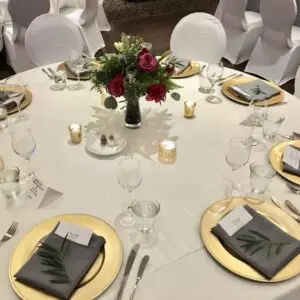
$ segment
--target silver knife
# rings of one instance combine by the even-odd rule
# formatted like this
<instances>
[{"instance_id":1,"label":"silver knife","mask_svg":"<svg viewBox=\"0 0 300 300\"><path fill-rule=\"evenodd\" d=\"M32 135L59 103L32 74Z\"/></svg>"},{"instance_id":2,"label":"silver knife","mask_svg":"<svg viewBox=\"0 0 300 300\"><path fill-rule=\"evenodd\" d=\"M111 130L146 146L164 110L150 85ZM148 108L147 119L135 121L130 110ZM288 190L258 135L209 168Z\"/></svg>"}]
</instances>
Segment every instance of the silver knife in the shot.
<instances>
[{"instance_id":1,"label":"silver knife","mask_svg":"<svg viewBox=\"0 0 300 300\"><path fill-rule=\"evenodd\" d=\"M117 295L116 300L121 300L124 289L130 272L133 264L135 260L137 254L140 247L140 244L135 244L131 250L126 263L125 269L120 287Z\"/></svg>"},{"instance_id":2,"label":"silver knife","mask_svg":"<svg viewBox=\"0 0 300 300\"><path fill-rule=\"evenodd\" d=\"M300 216L300 212L290 200L286 200L285 203L288 208L295 214L298 216Z\"/></svg>"},{"instance_id":3,"label":"silver knife","mask_svg":"<svg viewBox=\"0 0 300 300\"><path fill-rule=\"evenodd\" d=\"M282 210L292 218L298 222L300 223L300 217L291 212L280 204L280 203L276 198L272 197L270 197L273 204L274 204Z\"/></svg>"},{"instance_id":4,"label":"silver knife","mask_svg":"<svg viewBox=\"0 0 300 300\"><path fill-rule=\"evenodd\" d=\"M145 255L142 259L139 267L137 275L136 282L134 286L134 288L130 297L130 300L133 300L135 295L136 290L139 283L142 278L144 272L150 258L149 255Z\"/></svg>"},{"instance_id":5,"label":"silver knife","mask_svg":"<svg viewBox=\"0 0 300 300\"><path fill-rule=\"evenodd\" d=\"M219 87L220 86L225 82L225 81L230 80L243 76L243 74L238 74L234 73L236 74L232 74L226 77L221 79L221 80L217 82Z\"/></svg>"}]
</instances>

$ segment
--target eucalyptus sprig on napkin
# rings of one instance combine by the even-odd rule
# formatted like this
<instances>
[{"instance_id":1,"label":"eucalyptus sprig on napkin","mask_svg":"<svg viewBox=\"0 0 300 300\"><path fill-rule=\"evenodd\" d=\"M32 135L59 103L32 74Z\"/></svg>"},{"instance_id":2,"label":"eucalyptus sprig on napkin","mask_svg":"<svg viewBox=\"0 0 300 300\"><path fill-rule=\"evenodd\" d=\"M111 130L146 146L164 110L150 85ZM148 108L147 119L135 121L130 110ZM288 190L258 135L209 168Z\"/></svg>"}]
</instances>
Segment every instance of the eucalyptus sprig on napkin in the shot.
<instances>
[{"instance_id":1,"label":"eucalyptus sprig on napkin","mask_svg":"<svg viewBox=\"0 0 300 300\"><path fill-rule=\"evenodd\" d=\"M71 283L65 267L64 262L64 258L68 250L70 243L67 239L68 233L63 240L61 245L60 250L58 250L51 246L45 243L41 243L38 247L40 251L38 251L38 256L41 257L41 264L49 268L41 272L51 275L49 281L54 284L64 284Z\"/></svg>"}]
</instances>

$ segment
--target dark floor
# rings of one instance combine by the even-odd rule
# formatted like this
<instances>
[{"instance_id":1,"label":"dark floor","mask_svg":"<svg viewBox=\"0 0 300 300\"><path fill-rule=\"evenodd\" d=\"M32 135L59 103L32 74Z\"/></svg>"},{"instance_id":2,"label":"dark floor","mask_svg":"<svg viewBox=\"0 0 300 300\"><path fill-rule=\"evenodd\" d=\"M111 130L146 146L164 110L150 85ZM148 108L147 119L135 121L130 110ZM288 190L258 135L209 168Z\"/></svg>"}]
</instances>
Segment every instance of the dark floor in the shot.
<instances>
[{"instance_id":1,"label":"dark floor","mask_svg":"<svg viewBox=\"0 0 300 300\"><path fill-rule=\"evenodd\" d=\"M121 33L124 32L130 34L142 36L145 40L151 42L153 45L153 50L155 54L160 54L169 49L169 42L172 30L176 24L184 15L181 13L163 15L128 21L118 21L111 24L112 31L108 32L104 32L103 35L108 52L113 49L113 43L119 40ZM7 66L5 62L5 54L3 50L0 54L0 79L2 79L14 73L13 72L10 67ZM293 80L282 86L287 92L293 93L294 89L294 82ZM245 67L245 63L235 66L225 61L225 66L243 71Z\"/></svg>"}]
</instances>

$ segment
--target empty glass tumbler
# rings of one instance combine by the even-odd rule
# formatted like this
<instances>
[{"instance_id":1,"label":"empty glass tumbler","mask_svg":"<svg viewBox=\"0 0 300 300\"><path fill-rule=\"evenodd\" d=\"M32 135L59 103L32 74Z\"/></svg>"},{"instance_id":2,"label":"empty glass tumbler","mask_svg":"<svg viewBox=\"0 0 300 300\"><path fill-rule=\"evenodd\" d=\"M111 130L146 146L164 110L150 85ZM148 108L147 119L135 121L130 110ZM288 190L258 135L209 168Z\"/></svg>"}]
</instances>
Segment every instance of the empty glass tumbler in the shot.
<instances>
[{"instance_id":1,"label":"empty glass tumbler","mask_svg":"<svg viewBox=\"0 0 300 300\"><path fill-rule=\"evenodd\" d=\"M132 212L134 216L135 222L135 226L137 230L131 234L131 239L134 244L139 243L141 247L146 248L150 247L155 244L158 240L158 234L154 227L155 220L160 210L160 205L158 201L154 200L144 200L140 201L134 201L132 205Z\"/></svg>"},{"instance_id":2,"label":"empty glass tumbler","mask_svg":"<svg viewBox=\"0 0 300 300\"><path fill-rule=\"evenodd\" d=\"M0 172L0 188L3 195L8 198L15 198L20 192L19 181L20 175L20 171L17 167L11 166L13 167L7 167L1 171Z\"/></svg>"},{"instance_id":3,"label":"empty glass tumbler","mask_svg":"<svg viewBox=\"0 0 300 300\"><path fill-rule=\"evenodd\" d=\"M250 180L251 190L252 192L257 194L261 194L265 193L272 179L275 175L275 171L270 165L262 163L257 163L255 162L250 165Z\"/></svg>"}]
</instances>

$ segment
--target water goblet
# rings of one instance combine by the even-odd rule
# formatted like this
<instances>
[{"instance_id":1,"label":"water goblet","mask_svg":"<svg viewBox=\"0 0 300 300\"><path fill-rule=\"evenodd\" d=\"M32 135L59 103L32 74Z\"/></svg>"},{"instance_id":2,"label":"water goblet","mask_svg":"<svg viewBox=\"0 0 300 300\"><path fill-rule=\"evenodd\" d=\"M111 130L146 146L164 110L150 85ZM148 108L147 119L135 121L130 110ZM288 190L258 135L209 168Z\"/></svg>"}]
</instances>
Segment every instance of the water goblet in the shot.
<instances>
[{"instance_id":1,"label":"water goblet","mask_svg":"<svg viewBox=\"0 0 300 300\"><path fill-rule=\"evenodd\" d=\"M24 173L25 177L28 176L33 177L34 173L31 168L31 163L30 159L36 148L36 143L34 137L33 138L31 129L22 127L18 127L13 130L11 134L11 141L12 147L15 153L21 157L28 161L29 168L27 172Z\"/></svg>"},{"instance_id":2,"label":"water goblet","mask_svg":"<svg viewBox=\"0 0 300 300\"><path fill-rule=\"evenodd\" d=\"M82 55L82 53L77 51L73 50L70 55L70 57L69 61L72 67L75 71L77 75L77 82L78 83L69 85L69 89L72 90L79 90L84 88L84 86L81 82L80 84L80 71L82 71L85 61Z\"/></svg>"},{"instance_id":3,"label":"water goblet","mask_svg":"<svg viewBox=\"0 0 300 300\"><path fill-rule=\"evenodd\" d=\"M136 230L131 235L131 240L134 244L139 243L142 248L147 248L155 244L158 240L158 236L157 232L154 227L154 223L157 216L160 210L160 205L158 201L154 200L147 200L143 201L134 201L132 205L132 210L135 220L135 224Z\"/></svg>"},{"instance_id":4,"label":"water goblet","mask_svg":"<svg viewBox=\"0 0 300 300\"><path fill-rule=\"evenodd\" d=\"M213 104L217 104L221 102L221 99L215 95L214 94L215 90L214 88L216 83L222 78L223 72L223 64L224 63L220 62L217 64L209 64L206 69L207 73L207 77L211 84L211 90L210 94L206 97L206 101Z\"/></svg>"},{"instance_id":5,"label":"water goblet","mask_svg":"<svg viewBox=\"0 0 300 300\"><path fill-rule=\"evenodd\" d=\"M120 186L128 192L129 196L128 200L124 206L124 211L117 216L115 222L116 226L120 229L125 232L131 231L132 227L135 222L132 213L132 204L133 200L132 192L140 185L142 181L142 177L140 169L140 161L134 158L128 157L121 160L118 165L117 180Z\"/></svg>"}]
</instances>

